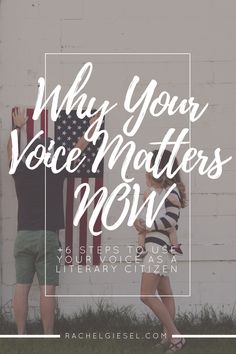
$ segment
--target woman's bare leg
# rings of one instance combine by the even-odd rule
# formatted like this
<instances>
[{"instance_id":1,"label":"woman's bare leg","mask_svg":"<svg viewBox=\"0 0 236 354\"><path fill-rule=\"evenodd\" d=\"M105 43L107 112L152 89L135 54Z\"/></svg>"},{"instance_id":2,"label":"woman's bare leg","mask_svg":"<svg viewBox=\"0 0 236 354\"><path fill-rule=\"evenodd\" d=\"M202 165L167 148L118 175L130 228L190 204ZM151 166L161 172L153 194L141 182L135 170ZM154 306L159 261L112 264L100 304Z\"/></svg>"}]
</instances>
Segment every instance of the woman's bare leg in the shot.
<instances>
[{"instance_id":1,"label":"woman's bare leg","mask_svg":"<svg viewBox=\"0 0 236 354\"><path fill-rule=\"evenodd\" d=\"M170 341L172 338L172 334L180 334L176 327L170 314L165 304L161 300L156 297L156 291L159 287L159 284L161 280L161 276L159 274L147 273L142 273L141 290L141 299L154 313L158 317L162 323L167 332L167 337Z\"/></svg>"},{"instance_id":2,"label":"woman's bare leg","mask_svg":"<svg viewBox=\"0 0 236 354\"><path fill-rule=\"evenodd\" d=\"M171 244L172 245L177 246L178 244L178 242L177 233L175 228L171 228L170 231L169 236Z\"/></svg>"},{"instance_id":3,"label":"woman's bare leg","mask_svg":"<svg viewBox=\"0 0 236 354\"><path fill-rule=\"evenodd\" d=\"M161 276L161 278L159 282L157 291L160 296L162 301L166 307L173 321L175 318L175 313L176 315L175 306L175 302L173 296L172 298L173 293L172 291L169 277L165 276ZM165 297L165 295L172 295L169 297ZM164 333L166 333L166 329L164 326Z\"/></svg>"}]
</instances>

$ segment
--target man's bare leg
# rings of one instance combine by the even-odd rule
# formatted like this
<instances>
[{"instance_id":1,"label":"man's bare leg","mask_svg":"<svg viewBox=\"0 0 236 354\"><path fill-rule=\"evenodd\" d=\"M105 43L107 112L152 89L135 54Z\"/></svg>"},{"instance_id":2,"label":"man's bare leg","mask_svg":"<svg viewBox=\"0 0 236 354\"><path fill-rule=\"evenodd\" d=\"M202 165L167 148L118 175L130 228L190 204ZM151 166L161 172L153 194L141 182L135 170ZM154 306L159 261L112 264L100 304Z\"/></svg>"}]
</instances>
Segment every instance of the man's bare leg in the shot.
<instances>
[{"instance_id":1,"label":"man's bare leg","mask_svg":"<svg viewBox=\"0 0 236 354\"><path fill-rule=\"evenodd\" d=\"M14 312L17 326L18 334L20 335L25 334L26 328L26 324L28 313L28 297L29 291L31 287L31 284L16 284L15 288L14 301L13 300Z\"/></svg>"},{"instance_id":2,"label":"man's bare leg","mask_svg":"<svg viewBox=\"0 0 236 354\"><path fill-rule=\"evenodd\" d=\"M55 297L45 296L45 286L41 286L40 289L40 310L41 316L44 332L44 334L53 334L54 330L54 326L55 308ZM47 285L46 288L46 295L55 295L55 286L53 285Z\"/></svg>"}]
</instances>

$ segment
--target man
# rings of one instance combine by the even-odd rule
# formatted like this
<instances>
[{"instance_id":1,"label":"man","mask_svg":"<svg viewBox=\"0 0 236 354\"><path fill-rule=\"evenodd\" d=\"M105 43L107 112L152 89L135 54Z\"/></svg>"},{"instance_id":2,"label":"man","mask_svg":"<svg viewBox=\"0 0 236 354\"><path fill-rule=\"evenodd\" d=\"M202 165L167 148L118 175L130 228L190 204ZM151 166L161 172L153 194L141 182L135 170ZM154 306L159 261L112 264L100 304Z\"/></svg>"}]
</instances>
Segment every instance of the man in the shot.
<instances>
[{"instance_id":1,"label":"man","mask_svg":"<svg viewBox=\"0 0 236 354\"><path fill-rule=\"evenodd\" d=\"M18 231L15 243L14 250L16 273L16 282L14 298L14 311L18 330L18 334L24 334L26 329L26 324L28 312L28 295L36 272L40 288L40 312L43 326L44 334L52 334L54 327L55 301L55 288L59 283L59 276L56 272L56 266L58 263L57 255L60 244L58 236L59 230L64 228L63 193L63 184L67 173L63 171L57 174L53 174L51 169L46 169L46 220L45 217L45 168L44 164L39 165L34 171L27 168L24 162L20 162L13 176L15 185L18 202ZM19 134L21 129L27 122L26 111L23 109L15 108L12 113L13 123ZM74 147L84 150L89 143L82 136ZM27 150L27 155L31 152L40 144L45 144L45 139L39 139L33 143L31 148ZM7 147L9 163L12 161L12 142L10 136ZM46 280L45 277L45 231L46 233L46 248L47 252L46 259ZM90 119L90 124L97 120L99 116L98 114ZM46 147L47 149L51 139L46 139ZM91 129L89 136L93 134L95 127ZM45 293L50 296L45 296Z\"/></svg>"}]
</instances>

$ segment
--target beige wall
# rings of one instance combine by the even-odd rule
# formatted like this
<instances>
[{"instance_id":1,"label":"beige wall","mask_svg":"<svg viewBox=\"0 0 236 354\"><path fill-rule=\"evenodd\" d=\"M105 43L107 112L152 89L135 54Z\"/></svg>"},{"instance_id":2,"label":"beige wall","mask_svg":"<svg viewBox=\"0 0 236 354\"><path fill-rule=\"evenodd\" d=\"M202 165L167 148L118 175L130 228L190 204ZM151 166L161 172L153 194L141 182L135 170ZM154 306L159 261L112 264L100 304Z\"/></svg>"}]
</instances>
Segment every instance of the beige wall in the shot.
<instances>
[{"instance_id":1,"label":"beige wall","mask_svg":"<svg viewBox=\"0 0 236 354\"><path fill-rule=\"evenodd\" d=\"M236 242L234 229L236 196L233 182L236 170L235 159L235 129L236 55L234 39L235 29L235 4L234 0L174 1L94 1L73 0L69 1L23 0L19 3L12 0L1 0L1 18L0 42L1 56L1 80L0 95L1 113L0 117L1 131L0 145L1 159L1 269L1 302L4 306L12 297L14 286L13 245L16 232L16 202L12 179L8 176L6 154L6 145L10 127L10 112L12 107L18 104L34 106L37 93L37 79L44 74L44 52L191 52L192 64L192 94L202 104L209 101L209 107L203 118L192 125L192 145L203 149L210 155L215 147L221 146L225 157L232 155L233 159L225 168L220 180L212 181L195 173L192 174L192 297L176 300L181 310L194 310L207 303L231 311L235 302L236 283L232 274L236 264L235 251ZM187 71L173 57L165 57L158 77L164 84L166 77L163 72L168 71L170 88L174 88L176 84L186 84L188 80ZM89 300L85 299L69 300L60 300L62 311L73 312ZM178 293L186 283L186 256L180 265L184 270L178 281L174 282L174 288ZM119 276L107 283L107 292L116 293L122 283L123 279ZM70 278L62 278L62 289L69 292L74 290ZM112 299L117 303L133 303L140 309L144 309L137 299ZM114 119L114 124L108 123L108 129L115 134L119 129L119 122ZM37 288L35 285L31 298L32 310L37 304ZM58 59L59 63L51 77L61 68L68 70L69 64ZM102 285L96 283L91 275L90 282L95 290L101 289ZM185 227L183 234L183 243L188 245L188 231ZM144 136L148 139L150 132L147 124L144 129ZM139 283L137 278L132 286L138 291ZM127 238L133 241L135 236L129 232ZM115 61L111 59L110 68L116 67ZM140 58L139 62L142 68L146 65ZM123 235L117 242L125 243ZM64 78L64 84L68 84L68 78ZM83 284L89 288L86 278Z\"/></svg>"}]
</instances>

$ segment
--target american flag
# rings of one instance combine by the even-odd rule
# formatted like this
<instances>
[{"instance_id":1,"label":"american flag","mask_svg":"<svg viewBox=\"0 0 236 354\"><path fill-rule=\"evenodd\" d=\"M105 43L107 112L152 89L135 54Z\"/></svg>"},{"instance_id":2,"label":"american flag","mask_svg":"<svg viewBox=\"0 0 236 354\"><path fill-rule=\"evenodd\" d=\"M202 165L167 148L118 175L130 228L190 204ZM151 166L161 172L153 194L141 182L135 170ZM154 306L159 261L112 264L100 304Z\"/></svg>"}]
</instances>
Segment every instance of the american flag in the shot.
<instances>
[{"instance_id":1,"label":"american flag","mask_svg":"<svg viewBox=\"0 0 236 354\"><path fill-rule=\"evenodd\" d=\"M64 250L69 249L73 258L77 256L81 265L86 265L86 259L88 247L92 245L92 265L100 265L100 259L98 249L101 244L101 235L97 236L91 235L88 228L88 221L92 212L98 201L99 194L94 202L94 205L89 207L84 213L77 227L73 225L74 215L78 207L78 199L74 199L74 192L78 185L82 183L89 183L92 194L93 190L95 194L103 185L103 179L104 167L103 160L95 173L92 173L91 168L99 147L102 142L101 138L95 146L90 143L81 155L86 157L84 162L75 173L67 178L64 184L64 200L65 222L65 230L60 231L60 239L64 245ZM19 138L21 151L25 146L40 130L44 130L44 135L53 139L56 143L55 148L61 145L65 147L68 153L74 147L80 137L82 137L89 125L89 120L86 116L84 119L79 119L76 114L76 111L72 111L68 116L63 109L55 123L49 118L47 110L42 112L40 118L36 121L32 119L34 110L27 107L27 112L28 120L26 125L21 131ZM95 231L100 231L102 226L101 223L101 214L97 219L94 227ZM84 191L83 189L79 197L82 198ZM74 262L68 261L65 263L68 265Z\"/></svg>"}]
</instances>

